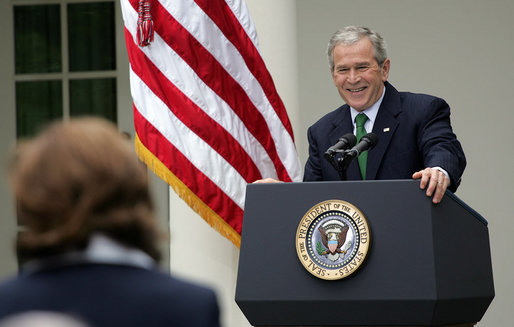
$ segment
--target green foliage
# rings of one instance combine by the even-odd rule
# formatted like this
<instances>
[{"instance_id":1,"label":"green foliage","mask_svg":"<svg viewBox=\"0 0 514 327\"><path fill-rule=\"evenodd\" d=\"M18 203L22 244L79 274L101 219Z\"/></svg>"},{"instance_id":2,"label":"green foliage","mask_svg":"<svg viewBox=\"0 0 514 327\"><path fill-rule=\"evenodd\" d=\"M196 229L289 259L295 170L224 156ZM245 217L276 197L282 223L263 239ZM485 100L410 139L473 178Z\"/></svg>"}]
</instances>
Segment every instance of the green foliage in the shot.
<instances>
[{"instance_id":1,"label":"green foliage","mask_svg":"<svg viewBox=\"0 0 514 327\"><path fill-rule=\"evenodd\" d=\"M323 255L326 250L324 246L318 241L316 245L316 249L319 255Z\"/></svg>"}]
</instances>

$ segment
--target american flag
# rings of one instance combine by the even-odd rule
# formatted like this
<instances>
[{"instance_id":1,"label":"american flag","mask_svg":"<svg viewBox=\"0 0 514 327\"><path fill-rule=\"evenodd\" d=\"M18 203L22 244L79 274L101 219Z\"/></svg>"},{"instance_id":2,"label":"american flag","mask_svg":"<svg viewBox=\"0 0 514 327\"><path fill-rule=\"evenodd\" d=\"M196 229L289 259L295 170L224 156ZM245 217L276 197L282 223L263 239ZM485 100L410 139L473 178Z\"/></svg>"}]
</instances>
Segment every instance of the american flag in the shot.
<instances>
[{"instance_id":1,"label":"american flag","mask_svg":"<svg viewBox=\"0 0 514 327\"><path fill-rule=\"evenodd\" d=\"M120 0L124 19L126 43L130 64L130 80L136 135L136 150L139 156L153 171L170 185L191 207L220 233L239 246L243 215L246 185L258 179L269 177L285 181L301 181L301 167L295 147L292 128L285 109L259 51L256 31L244 0ZM147 24L146 37L141 33L138 40L138 18L140 23Z\"/></svg>"}]
</instances>

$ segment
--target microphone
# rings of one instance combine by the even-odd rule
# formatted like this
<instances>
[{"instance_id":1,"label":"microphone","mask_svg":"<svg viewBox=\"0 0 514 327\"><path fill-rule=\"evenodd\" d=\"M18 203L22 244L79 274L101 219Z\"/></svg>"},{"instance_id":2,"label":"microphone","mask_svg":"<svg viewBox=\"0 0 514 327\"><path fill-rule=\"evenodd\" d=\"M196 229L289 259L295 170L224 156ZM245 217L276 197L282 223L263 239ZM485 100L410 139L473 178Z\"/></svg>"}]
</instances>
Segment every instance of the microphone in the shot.
<instances>
[{"instance_id":1,"label":"microphone","mask_svg":"<svg viewBox=\"0 0 514 327\"><path fill-rule=\"evenodd\" d=\"M333 157L337 152L341 150L345 150L352 147L356 145L356 139L355 135L351 133L348 133L343 136L339 138L337 143L329 148L325 153L325 156L328 156Z\"/></svg>"},{"instance_id":2,"label":"microphone","mask_svg":"<svg viewBox=\"0 0 514 327\"><path fill-rule=\"evenodd\" d=\"M346 155L350 156L352 159L360 155L360 153L373 149L378 142L378 137L373 133L369 133L367 134L361 138L360 142L351 149L346 151L345 154Z\"/></svg>"}]
</instances>

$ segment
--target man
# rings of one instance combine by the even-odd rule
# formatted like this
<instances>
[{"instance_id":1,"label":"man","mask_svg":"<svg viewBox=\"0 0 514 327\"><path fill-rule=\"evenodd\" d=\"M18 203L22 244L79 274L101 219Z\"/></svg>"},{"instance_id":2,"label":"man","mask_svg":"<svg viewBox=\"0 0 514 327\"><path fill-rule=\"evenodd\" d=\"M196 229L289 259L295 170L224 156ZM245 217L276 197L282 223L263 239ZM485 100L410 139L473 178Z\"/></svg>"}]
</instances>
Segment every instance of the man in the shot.
<instances>
[{"instance_id":1,"label":"man","mask_svg":"<svg viewBox=\"0 0 514 327\"><path fill-rule=\"evenodd\" d=\"M17 206L18 219L23 227L17 241L18 256L24 261L20 275L0 284L0 320L25 312L48 312L63 313L94 327L131 326L161 327L219 326L219 310L215 294L212 290L183 281L158 271L156 263L160 256L157 244L158 236L146 170L139 161L130 145L110 122L92 118L83 118L63 123L55 123L33 140L20 143L10 168L10 179Z\"/></svg>"},{"instance_id":2,"label":"man","mask_svg":"<svg viewBox=\"0 0 514 327\"><path fill-rule=\"evenodd\" d=\"M372 151L366 151L367 160L354 160L349 164L346 174L347 180L398 179L420 179L420 187L426 190L426 195L432 198L433 203L439 203L447 188L454 192L459 185L466 163L465 155L460 144L452 130L450 122L450 108L444 100L428 95L399 92L387 81L391 63L387 56L385 44L380 35L368 28L349 26L338 31L332 36L328 48L329 64L334 83L341 97L347 103L326 115L308 129L309 154L304 173L304 181L339 180L338 172L324 157L326 150L337 142L340 137L348 133L357 133L356 118L359 114L363 114L365 132L372 132L378 136L378 143Z\"/></svg>"}]
</instances>

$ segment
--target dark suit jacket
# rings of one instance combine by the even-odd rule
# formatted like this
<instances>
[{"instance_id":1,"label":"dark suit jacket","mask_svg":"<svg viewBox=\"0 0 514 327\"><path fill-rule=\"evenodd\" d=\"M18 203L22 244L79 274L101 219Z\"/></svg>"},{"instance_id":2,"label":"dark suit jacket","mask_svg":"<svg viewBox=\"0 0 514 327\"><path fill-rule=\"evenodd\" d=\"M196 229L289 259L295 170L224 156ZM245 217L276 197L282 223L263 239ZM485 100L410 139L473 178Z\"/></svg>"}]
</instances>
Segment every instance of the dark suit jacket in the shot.
<instances>
[{"instance_id":1,"label":"dark suit jacket","mask_svg":"<svg viewBox=\"0 0 514 327\"><path fill-rule=\"evenodd\" d=\"M51 268L20 276L0 284L0 319L16 313L34 310L52 311L68 314L87 323L92 327L112 327L116 326L131 327L183 327L219 327L219 310L216 297L212 290L182 281L155 270L123 265L83 263Z\"/></svg>"},{"instance_id":2,"label":"dark suit jacket","mask_svg":"<svg viewBox=\"0 0 514 327\"><path fill-rule=\"evenodd\" d=\"M461 176L466 165L466 160L461 146L452 130L450 122L450 109L447 103L442 99L428 95L399 92L390 84L385 82L386 90L384 98L380 106L372 132L378 136L378 143L375 148L369 151L366 178L370 180L381 179L411 179L413 173L427 167L440 167L446 170L450 176L451 184L448 190L455 191L460 183ZM338 173L332 165L324 157L324 153L330 146L334 145L341 136L354 131L349 106L345 104L322 118L308 129L309 151L309 157L305 167L304 176L304 181L321 181L340 180ZM347 170L347 180L361 180L357 160L353 160Z\"/></svg>"}]
</instances>

